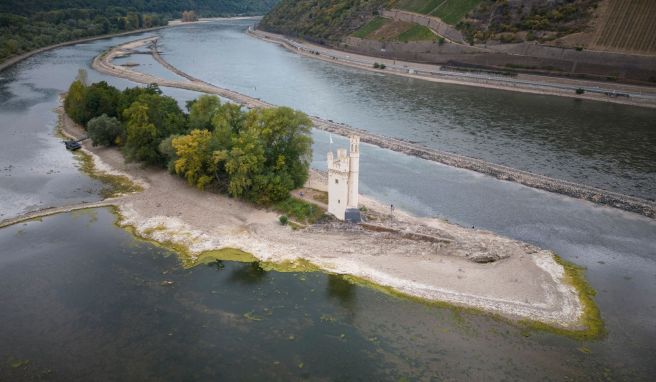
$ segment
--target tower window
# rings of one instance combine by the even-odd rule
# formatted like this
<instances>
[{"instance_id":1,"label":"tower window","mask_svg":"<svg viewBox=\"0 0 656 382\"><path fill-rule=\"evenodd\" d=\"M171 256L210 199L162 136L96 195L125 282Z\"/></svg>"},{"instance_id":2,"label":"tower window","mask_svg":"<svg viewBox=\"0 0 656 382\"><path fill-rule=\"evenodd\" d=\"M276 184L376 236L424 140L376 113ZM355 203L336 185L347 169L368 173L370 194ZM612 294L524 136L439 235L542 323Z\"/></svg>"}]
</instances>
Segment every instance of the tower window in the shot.
<instances>
[{"instance_id":1,"label":"tower window","mask_svg":"<svg viewBox=\"0 0 656 382\"><path fill-rule=\"evenodd\" d=\"M338 199L337 203L338 201L338 204L340 204L340 200Z\"/></svg>"},{"instance_id":2,"label":"tower window","mask_svg":"<svg viewBox=\"0 0 656 382\"><path fill-rule=\"evenodd\" d=\"M335 179L335 184L338 184L338 179Z\"/></svg>"}]
</instances>

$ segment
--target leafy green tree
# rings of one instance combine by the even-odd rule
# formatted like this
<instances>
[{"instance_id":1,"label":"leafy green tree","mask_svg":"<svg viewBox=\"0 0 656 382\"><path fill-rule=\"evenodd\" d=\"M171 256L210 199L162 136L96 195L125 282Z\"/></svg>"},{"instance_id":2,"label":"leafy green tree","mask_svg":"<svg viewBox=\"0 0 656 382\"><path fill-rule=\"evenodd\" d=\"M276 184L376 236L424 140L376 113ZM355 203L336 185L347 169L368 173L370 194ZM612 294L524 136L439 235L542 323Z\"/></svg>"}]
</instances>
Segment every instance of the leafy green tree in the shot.
<instances>
[{"instance_id":1,"label":"leafy green tree","mask_svg":"<svg viewBox=\"0 0 656 382\"><path fill-rule=\"evenodd\" d=\"M149 120L149 109L146 104L136 101L128 108L123 113L124 118L127 122L126 129L126 141L123 150L128 160L133 161L141 161L147 164L162 164L164 158L158 150L158 146L160 142L158 139L158 132L156 126Z\"/></svg>"},{"instance_id":2,"label":"leafy green tree","mask_svg":"<svg viewBox=\"0 0 656 382\"><path fill-rule=\"evenodd\" d=\"M214 160L212 145L212 134L207 130L192 130L189 135L177 137L172 140L172 145L175 150L177 159L175 161L175 172L185 178L189 184L193 185L202 190L214 180L217 172L218 161Z\"/></svg>"},{"instance_id":3,"label":"leafy green tree","mask_svg":"<svg viewBox=\"0 0 656 382\"><path fill-rule=\"evenodd\" d=\"M69 117L78 124L83 124L85 117L86 89L86 87L80 79L76 79L70 85L64 101L64 109Z\"/></svg>"},{"instance_id":4,"label":"leafy green tree","mask_svg":"<svg viewBox=\"0 0 656 382\"><path fill-rule=\"evenodd\" d=\"M157 86L156 84L153 86L143 87L139 87L127 88L122 91L119 98L117 108L117 113L120 118L123 114L123 111L126 109L142 95L145 94L161 94L161 90Z\"/></svg>"},{"instance_id":5,"label":"leafy green tree","mask_svg":"<svg viewBox=\"0 0 656 382\"><path fill-rule=\"evenodd\" d=\"M114 117L110 117L106 114L102 114L101 116L93 118L88 122L87 127L88 135L92 140L94 146L100 145L107 146L120 144L123 131L120 121Z\"/></svg>"},{"instance_id":6,"label":"leafy green tree","mask_svg":"<svg viewBox=\"0 0 656 382\"><path fill-rule=\"evenodd\" d=\"M233 137L239 133L242 129L245 121L246 114L239 105L230 103L225 103L218 108L214 114L211 121L211 125L214 132L214 138L217 145L223 148L228 148L231 146Z\"/></svg>"},{"instance_id":7,"label":"leafy green tree","mask_svg":"<svg viewBox=\"0 0 656 382\"><path fill-rule=\"evenodd\" d=\"M105 81L101 81L90 85L86 89L84 107L84 115L82 123L85 125L90 120L103 114L105 114L111 117L118 117L118 113L117 108L120 96L120 92L115 88L111 86Z\"/></svg>"},{"instance_id":8,"label":"leafy green tree","mask_svg":"<svg viewBox=\"0 0 656 382\"><path fill-rule=\"evenodd\" d=\"M202 95L189 104L189 127L191 130L196 129L212 130L212 125L211 121L214 115L221 106L221 100L216 96Z\"/></svg>"},{"instance_id":9,"label":"leafy green tree","mask_svg":"<svg viewBox=\"0 0 656 382\"><path fill-rule=\"evenodd\" d=\"M285 107L271 109L250 111L246 115L243 128L233 140L231 149L225 167L229 177L228 191L231 195L244 198L259 204L268 204L285 199L291 190L304 184L307 179L311 155L312 140L310 136L311 122L305 114Z\"/></svg>"},{"instance_id":10,"label":"leafy green tree","mask_svg":"<svg viewBox=\"0 0 656 382\"><path fill-rule=\"evenodd\" d=\"M249 128L261 129L261 137L266 148L267 162L267 167L275 172L281 171L291 176L293 183L292 187L302 187L306 181L311 159L313 141L311 135L312 122L305 114L287 107L279 107L256 112L257 118Z\"/></svg>"},{"instance_id":11,"label":"leafy green tree","mask_svg":"<svg viewBox=\"0 0 656 382\"><path fill-rule=\"evenodd\" d=\"M228 190L231 196L244 198L254 200L252 192L255 177L263 173L266 159L265 154L265 149L259 137L259 132L255 129L247 129L234 138L233 142L233 146L229 153L225 167L229 177Z\"/></svg>"},{"instance_id":12,"label":"leafy green tree","mask_svg":"<svg viewBox=\"0 0 656 382\"><path fill-rule=\"evenodd\" d=\"M180 134L185 132L187 123L185 115L179 107L176 100L170 97L157 94L152 94L149 93L140 95L136 101L147 106L149 119L157 128L159 138L163 139L173 134Z\"/></svg>"},{"instance_id":13,"label":"leafy green tree","mask_svg":"<svg viewBox=\"0 0 656 382\"><path fill-rule=\"evenodd\" d=\"M170 173L175 173L175 162L178 158L175 149L172 144L172 140L180 136L178 135L172 135L167 137L161 141L158 147L158 151L164 158L167 164L167 168Z\"/></svg>"}]
</instances>

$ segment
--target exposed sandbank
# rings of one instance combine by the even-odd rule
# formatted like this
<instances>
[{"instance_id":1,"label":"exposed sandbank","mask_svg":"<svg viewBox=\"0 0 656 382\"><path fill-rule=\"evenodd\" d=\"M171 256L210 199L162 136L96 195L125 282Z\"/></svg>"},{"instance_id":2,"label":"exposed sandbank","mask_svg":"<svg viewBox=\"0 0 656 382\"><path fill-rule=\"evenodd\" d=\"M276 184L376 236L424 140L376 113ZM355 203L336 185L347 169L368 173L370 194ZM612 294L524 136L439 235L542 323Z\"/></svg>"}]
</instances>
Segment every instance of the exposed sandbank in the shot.
<instances>
[{"instance_id":1,"label":"exposed sandbank","mask_svg":"<svg viewBox=\"0 0 656 382\"><path fill-rule=\"evenodd\" d=\"M144 191L120 196L100 203L117 207L120 218L119 225L132 228L136 234L147 239L185 249L182 254L187 262L196 261L209 251L233 248L249 253L259 260L277 264L310 263L326 271L356 277L414 297L482 310L514 320L529 320L572 331L582 331L588 319L584 313L587 308L553 253L528 244L502 237L487 231L468 229L441 220L417 218L399 211L389 223L409 231L429 230L450 240L440 243L409 239L390 232L374 232L335 222L316 225L295 231L278 223L278 214L225 196L197 190L187 185L185 181L162 170L144 168L137 164L126 164L119 150L114 148L94 147L86 140L82 148L94 158L96 170L126 176L141 184ZM65 115L59 108L63 132L72 137L80 137L85 133ZM477 253L495 254L500 260L484 264L470 261L470 254ZM385 215L384 208L374 201L363 197L363 204L381 216ZM310 186L324 184L320 174L313 173Z\"/></svg>"}]
</instances>

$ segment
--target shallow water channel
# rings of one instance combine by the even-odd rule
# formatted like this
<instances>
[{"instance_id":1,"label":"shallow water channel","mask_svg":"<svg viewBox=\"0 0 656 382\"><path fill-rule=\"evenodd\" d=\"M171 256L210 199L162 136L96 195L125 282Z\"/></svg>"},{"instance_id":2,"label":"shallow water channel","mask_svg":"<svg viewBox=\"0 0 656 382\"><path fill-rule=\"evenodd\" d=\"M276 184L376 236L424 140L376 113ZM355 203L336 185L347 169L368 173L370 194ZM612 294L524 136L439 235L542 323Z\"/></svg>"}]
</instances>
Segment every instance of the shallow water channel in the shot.
<instances>
[{"instance_id":1,"label":"shallow water channel","mask_svg":"<svg viewBox=\"0 0 656 382\"><path fill-rule=\"evenodd\" d=\"M364 145L362 152L361 192L422 216L438 216L468 226L487 229L552 250L567 259L588 268L587 277L598 293L597 300L609 334L597 341L579 341L543 332L529 331L490 317L406 301L323 273L289 273L266 271L256 263L221 262L184 270L173 253L140 241L112 224L115 218L107 208L49 217L0 229L0 376L0 380L250 380L260 379L401 380L564 380L649 380L656 372L656 222L646 218ZM291 105L313 114L391 135L414 131L422 143L505 163L553 170L569 179L587 173L591 179L632 191L653 188L654 148L637 149L654 138L648 123L654 112L628 107L425 83L392 77L381 77L296 56L276 46L243 35L244 20L159 31L166 59L197 77L280 104ZM53 134L58 93L66 89L79 68L87 68L91 82L103 79L121 88L131 83L101 75L88 68L92 57L108 47L140 37L136 35L78 45L40 54L0 74L0 175L0 219L45 206L97 200L101 186L76 170L75 160ZM414 113L396 114L397 122L384 122L390 110L416 110L418 102L387 94L390 88L400 92L426 97L427 104L447 102L451 108L413 118ZM342 138L314 132L314 167L323 168L326 150L346 145ZM623 116L599 131L601 142L575 138L570 143L564 137L591 133L596 125L583 123L597 113ZM503 125L510 119L499 108L499 96L511 102L516 117L514 135L488 131L488 126ZM137 70L166 75L148 56L137 55L124 60L142 62ZM551 141L539 142L535 124L556 132ZM196 96L193 92L164 89L182 103ZM541 105L559 109L552 120L541 117ZM469 124L472 109L477 111L480 124ZM623 146L614 137L635 137ZM598 160L600 172L587 172ZM634 181L621 174L638 174ZM441 124L422 123L425 117ZM452 122L458 115L467 122ZM467 128L478 132L468 137Z\"/></svg>"}]
</instances>

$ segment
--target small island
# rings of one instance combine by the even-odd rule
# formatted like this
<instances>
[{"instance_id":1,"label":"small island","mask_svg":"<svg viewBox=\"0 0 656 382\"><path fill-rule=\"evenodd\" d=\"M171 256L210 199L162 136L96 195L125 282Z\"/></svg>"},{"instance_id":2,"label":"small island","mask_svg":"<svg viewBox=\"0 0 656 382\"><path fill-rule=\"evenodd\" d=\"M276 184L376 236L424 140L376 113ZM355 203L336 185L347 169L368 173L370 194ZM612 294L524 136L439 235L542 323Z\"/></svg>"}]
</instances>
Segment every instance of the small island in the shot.
<instances>
[{"instance_id":1,"label":"small island","mask_svg":"<svg viewBox=\"0 0 656 382\"><path fill-rule=\"evenodd\" d=\"M73 140L88 136L81 151L92 161L87 171L121 179L118 184L127 185L103 202L116 207L119 225L139 236L176 250L185 265L190 266L215 259L252 261L253 258L281 271L319 270L351 277L354 281L374 286L390 293L431 303L444 304L470 309L576 336L594 337L603 330L598 312L579 269L563 262L552 252L479 229L462 227L439 219L418 218L360 195L356 203L362 219L361 225L345 222L328 213L328 174L309 169L312 121L302 113L285 107L243 109L239 105L221 102L217 96L204 95L187 104L188 113L184 113L172 98L162 95L157 85L120 91L104 83L87 84L82 72L70 88L59 111L61 131ZM353 137L351 150L360 143Z\"/></svg>"}]
</instances>

